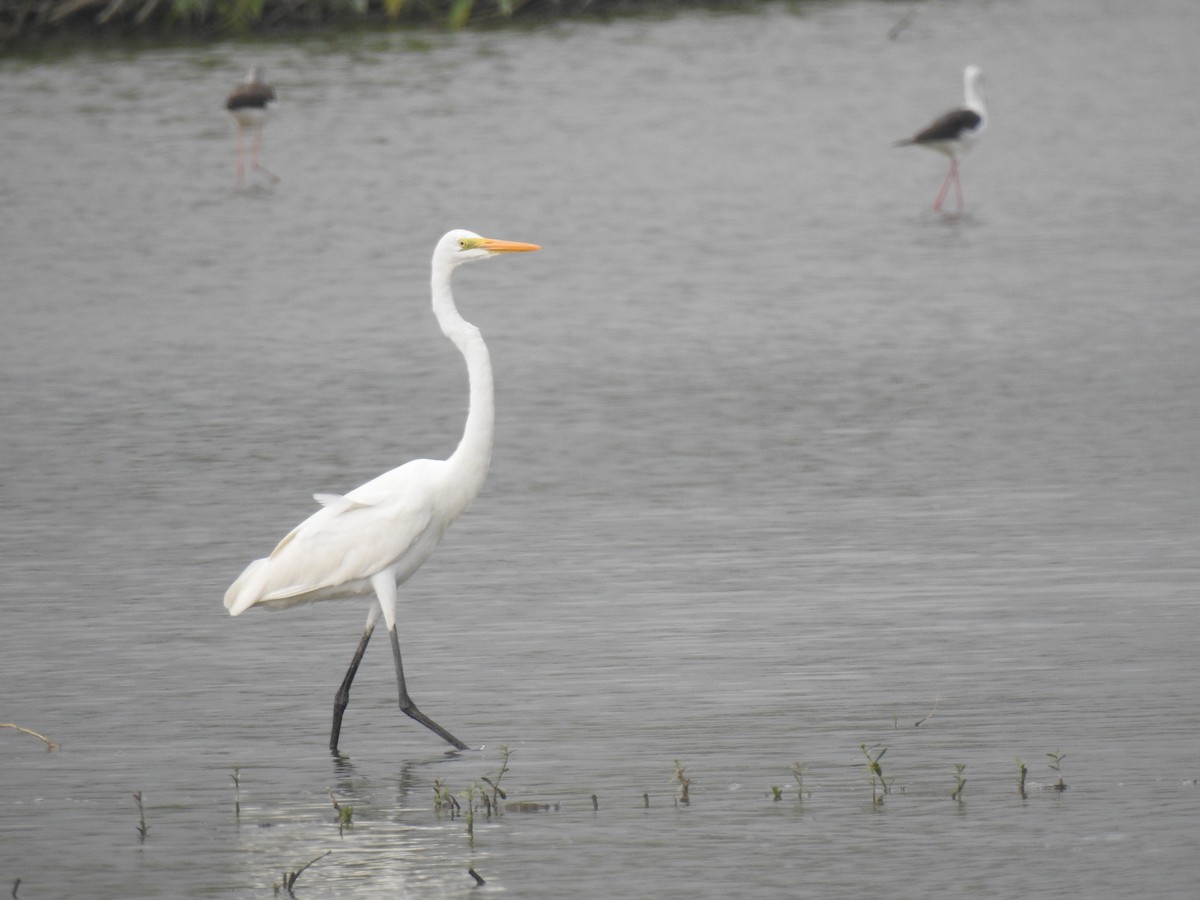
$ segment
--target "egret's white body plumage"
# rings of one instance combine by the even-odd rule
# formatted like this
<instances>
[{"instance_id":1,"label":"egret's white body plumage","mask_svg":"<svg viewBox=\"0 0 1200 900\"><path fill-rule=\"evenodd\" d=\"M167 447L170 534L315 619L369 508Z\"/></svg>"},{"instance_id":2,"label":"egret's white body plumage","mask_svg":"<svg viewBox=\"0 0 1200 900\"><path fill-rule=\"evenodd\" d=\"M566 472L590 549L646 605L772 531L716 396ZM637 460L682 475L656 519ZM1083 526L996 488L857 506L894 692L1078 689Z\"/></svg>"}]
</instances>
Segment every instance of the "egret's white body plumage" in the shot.
<instances>
[{"instance_id":1,"label":"egret's white body plumage","mask_svg":"<svg viewBox=\"0 0 1200 900\"><path fill-rule=\"evenodd\" d=\"M441 502L438 487L446 463L432 460L415 460L376 478L345 495L317 494L313 497L323 506L284 538L269 557L253 561L229 589L224 604L235 617L256 604L279 610L317 601L355 597L373 593L372 577L387 571L398 586L408 579L432 554L445 531L466 507L454 509Z\"/></svg>"},{"instance_id":2,"label":"egret's white body plumage","mask_svg":"<svg viewBox=\"0 0 1200 900\"><path fill-rule=\"evenodd\" d=\"M234 617L254 606L281 609L326 600L375 595L360 648L335 705L335 724L330 748L335 750L341 717L355 670L380 613L392 635L403 710L458 746L462 744L405 703L407 699L396 637L396 591L432 554L448 527L468 508L483 486L490 462L494 429L494 393L490 356L479 330L461 317L454 304L450 284L452 271L462 264L507 252L539 249L534 245L487 239L468 231L454 230L440 239L433 254L431 284L434 313L444 334L457 346L466 361L469 383L469 409L463 436L454 453L446 460L417 459L387 472L345 494L315 494L320 508L283 538L268 557L252 561L227 591L223 604Z\"/></svg>"}]
</instances>

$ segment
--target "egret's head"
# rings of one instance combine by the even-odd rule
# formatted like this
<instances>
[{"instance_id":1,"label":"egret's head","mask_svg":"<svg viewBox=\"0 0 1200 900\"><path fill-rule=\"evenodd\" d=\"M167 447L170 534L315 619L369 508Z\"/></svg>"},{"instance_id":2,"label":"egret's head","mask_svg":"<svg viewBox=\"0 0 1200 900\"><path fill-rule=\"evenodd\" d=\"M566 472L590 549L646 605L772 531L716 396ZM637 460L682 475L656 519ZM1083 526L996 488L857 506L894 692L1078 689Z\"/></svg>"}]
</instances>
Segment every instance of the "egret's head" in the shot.
<instances>
[{"instance_id":1,"label":"egret's head","mask_svg":"<svg viewBox=\"0 0 1200 900\"><path fill-rule=\"evenodd\" d=\"M443 236L436 246L434 256L436 260L442 260L452 268L464 263L487 258L503 253L516 252L526 252L541 249L538 245L527 243L508 241L486 238L467 230L455 229Z\"/></svg>"}]
</instances>

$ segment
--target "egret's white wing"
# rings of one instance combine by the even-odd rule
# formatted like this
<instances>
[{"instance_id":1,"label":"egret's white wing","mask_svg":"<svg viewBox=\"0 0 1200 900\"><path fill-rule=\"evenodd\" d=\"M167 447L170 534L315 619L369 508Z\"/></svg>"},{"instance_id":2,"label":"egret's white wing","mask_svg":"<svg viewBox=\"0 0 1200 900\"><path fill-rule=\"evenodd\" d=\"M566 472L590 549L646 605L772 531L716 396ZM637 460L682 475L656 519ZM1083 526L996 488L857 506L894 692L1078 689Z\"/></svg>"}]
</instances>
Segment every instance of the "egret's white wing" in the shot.
<instances>
[{"instance_id":1,"label":"egret's white wing","mask_svg":"<svg viewBox=\"0 0 1200 900\"><path fill-rule=\"evenodd\" d=\"M324 599L370 592L369 577L392 566L404 578L431 554L445 527L440 527L424 480L404 476L412 474L395 470L353 491L353 497L327 494L316 495L323 507L286 535L266 559L253 561L226 593L225 604L233 616L258 603L282 607Z\"/></svg>"}]
</instances>

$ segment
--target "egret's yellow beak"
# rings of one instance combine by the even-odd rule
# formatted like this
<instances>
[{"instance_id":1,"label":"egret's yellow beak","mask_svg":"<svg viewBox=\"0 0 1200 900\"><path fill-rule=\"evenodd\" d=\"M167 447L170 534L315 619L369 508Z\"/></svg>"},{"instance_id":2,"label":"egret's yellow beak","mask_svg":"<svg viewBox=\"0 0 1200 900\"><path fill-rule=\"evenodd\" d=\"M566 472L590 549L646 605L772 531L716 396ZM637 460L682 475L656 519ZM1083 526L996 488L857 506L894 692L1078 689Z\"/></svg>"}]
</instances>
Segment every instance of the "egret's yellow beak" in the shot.
<instances>
[{"instance_id":1,"label":"egret's yellow beak","mask_svg":"<svg viewBox=\"0 0 1200 900\"><path fill-rule=\"evenodd\" d=\"M487 238L483 238L478 241L478 246L483 249L493 252L524 252L535 251L541 249L539 245L528 243L509 241Z\"/></svg>"}]
</instances>

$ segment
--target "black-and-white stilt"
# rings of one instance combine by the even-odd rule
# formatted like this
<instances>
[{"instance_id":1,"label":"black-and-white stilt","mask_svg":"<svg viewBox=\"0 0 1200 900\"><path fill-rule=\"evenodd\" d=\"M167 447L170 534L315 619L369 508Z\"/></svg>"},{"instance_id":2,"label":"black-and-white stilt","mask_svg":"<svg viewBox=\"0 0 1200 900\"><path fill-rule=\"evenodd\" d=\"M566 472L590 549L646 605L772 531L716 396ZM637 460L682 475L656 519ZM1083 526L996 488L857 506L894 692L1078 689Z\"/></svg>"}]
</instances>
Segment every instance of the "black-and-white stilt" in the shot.
<instances>
[{"instance_id":1,"label":"black-and-white stilt","mask_svg":"<svg viewBox=\"0 0 1200 900\"><path fill-rule=\"evenodd\" d=\"M275 102L275 91L263 81L263 71L258 67L252 67L242 82L228 96L225 106L237 125L237 183L240 188L244 182L244 131L252 128L254 135L250 167L262 172L273 181L278 181L277 177L262 165L259 160L264 125Z\"/></svg>"},{"instance_id":2,"label":"black-and-white stilt","mask_svg":"<svg viewBox=\"0 0 1200 900\"><path fill-rule=\"evenodd\" d=\"M958 159L970 150L987 124L987 112L982 88L983 74L979 66L969 65L964 70L965 105L949 111L910 138L897 142L895 146L920 145L944 154L950 158L950 168L933 205L934 211L940 211L951 183L955 186L958 213L962 211L963 205L962 193L958 172Z\"/></svg>"}]
</instances>

